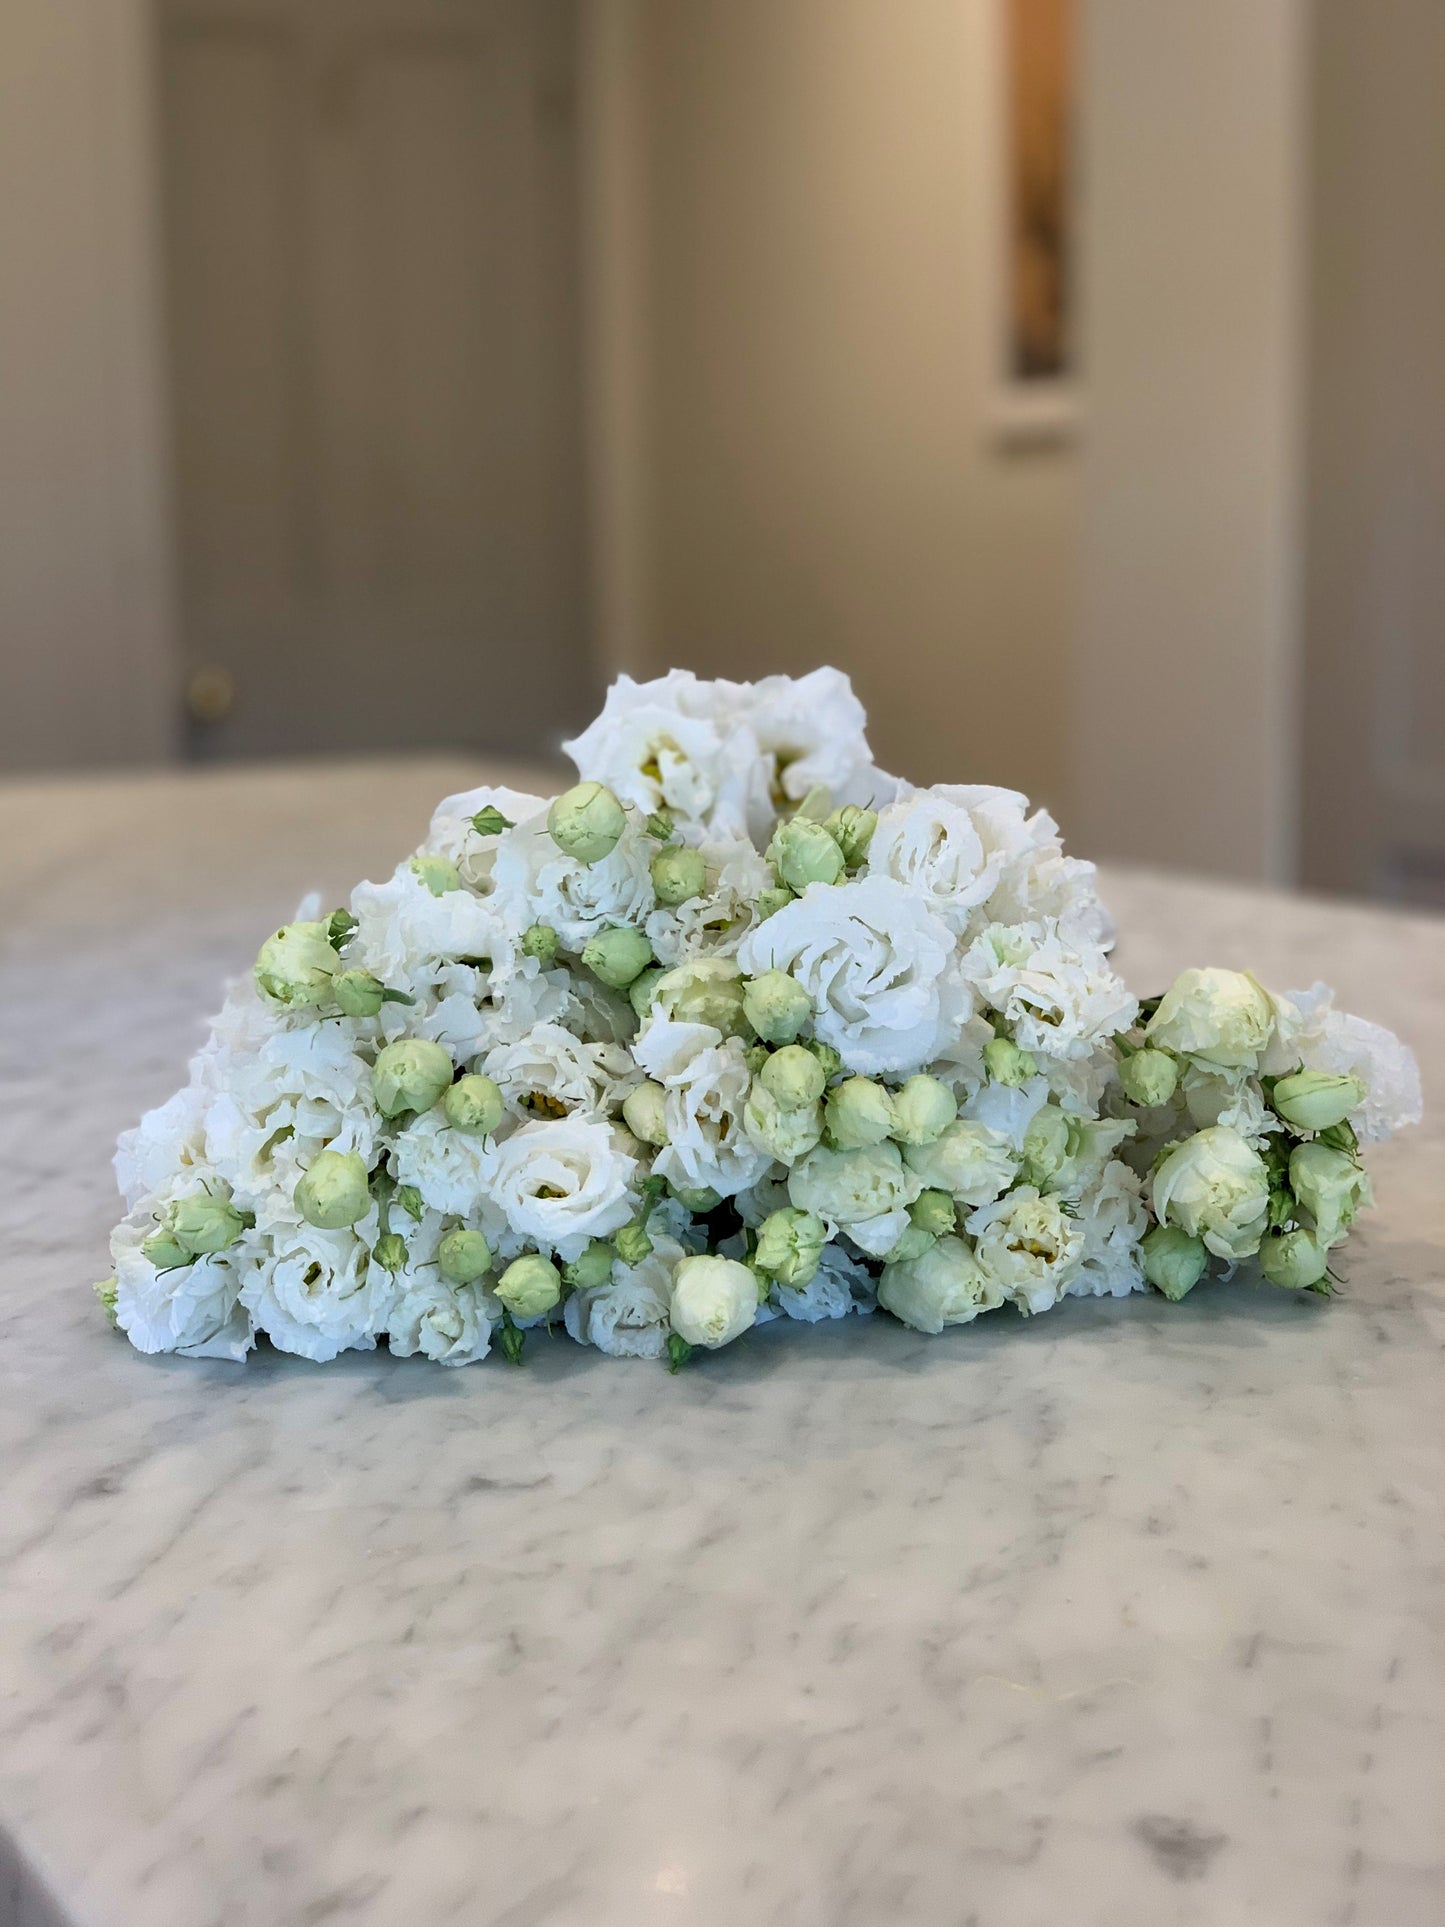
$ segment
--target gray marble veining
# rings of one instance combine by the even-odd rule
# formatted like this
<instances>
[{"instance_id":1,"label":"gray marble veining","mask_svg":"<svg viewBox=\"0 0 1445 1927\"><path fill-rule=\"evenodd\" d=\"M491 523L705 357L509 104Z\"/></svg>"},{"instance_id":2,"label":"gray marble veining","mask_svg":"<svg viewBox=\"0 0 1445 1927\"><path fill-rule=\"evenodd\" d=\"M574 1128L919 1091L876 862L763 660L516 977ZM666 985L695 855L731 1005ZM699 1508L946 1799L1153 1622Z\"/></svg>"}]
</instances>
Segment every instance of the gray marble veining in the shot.
<instances>
[{"instance_id":1,"label":"gray marble veining","mask_svg":"<svg viewBox=\"0 0 1445 1927\"><path fill-rule=\"evenodd\" d=\"M236 774L0 786L0 1263L0 1922L5 1927L280 1927L342 1920L366 1927L755 1927L1234 1927L1434 1927L1445 1915L1445 1206L1437 1093L1445 1084L1445 923L1126 873L1106 877L1130 981L1156 988L1185 961L1248 964L1284 986L1326 975L1348 1004L1401 1030L1421 1053L1428 1122L1374 1160L1380 1205L1349 1249L1347 1294L1329 1305L1238 1284L1186 1300L1076 1301L1030 1322L1001 1315L932 1341L881 1318L832 1329L767 1328L679 1377L551 1343L520 1372L497 1360L456 1374L376 1354L321 1367L263 1352L243 1368L139 1356L106 1329L89 1298L114 1208L107 1161L116 1131L173 1088L220 986L311 882L333 895L399 857L465 766L402 763L309 774Z\"/></svg>"}]
</instances>

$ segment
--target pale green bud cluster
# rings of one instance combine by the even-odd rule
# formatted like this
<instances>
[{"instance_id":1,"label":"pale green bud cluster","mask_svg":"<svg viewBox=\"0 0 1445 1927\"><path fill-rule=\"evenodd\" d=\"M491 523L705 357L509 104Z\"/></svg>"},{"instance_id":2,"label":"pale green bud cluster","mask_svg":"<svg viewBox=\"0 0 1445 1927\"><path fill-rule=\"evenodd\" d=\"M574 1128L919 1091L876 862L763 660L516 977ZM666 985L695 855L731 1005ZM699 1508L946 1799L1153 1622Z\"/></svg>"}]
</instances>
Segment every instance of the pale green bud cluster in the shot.
<instances>
[{"instance_id":1,"label":"pale green bud cluster","mask_svg":"<svg viewBox=\"0 0 1445 1927\"><path fill-rule=\"evenodd\" d=\"M582 964L609 988L626 990L655 959L647 936L631 925L611 925L596 933L587 943L582 952Z\"/></svg>"},{"instance_id":2,"label":"pale green bud cluster","mask_svg":"<svg viewBox=\"0 0 1445 1927\"><path fill-rule=\"evenodd\" d=\"M1178 1086L1179 1071L1177 1061L1166 1051L1148 1046L1121 1056L1118 1069L1119 1082L1130 1101L1143 1107L1156 1107L1169 1103Z\"/></svg>"},{"instance_id":3,"label":"pale green bud cluster","mask_svg":"<svg viewBox=\"0 0 1445 1927\"><path fill-rule=\"evenodd\" d=\"M706 865L699 851L683 845L674 845L663 849L651 860L650 873L653 889L660 904L672 907L703 894L706 886Z\"/></svg>"},{"instance_id":4,"label":"pale green bud cluster","mask_svg":"<svg viewBox=\"0 0 1445 1927\"><path fill-rule=\"evenodd\" d=\"M1346 1234L1359 1209L1371 1201L1371 1188L1365 1172L1349 1153L1315 1141L1296 1146L1289 1157L1289 1186L1299 1204L1310 1215L1319 1244L1328 1249Z\"/></svg>"},{"instance_id":5,"label":"pale green bud cluster","mask_svg":"<svg viewBox=\"0 0 1445 1927\"><path fill-rule=\"evenodd\" d=\"M652 997L675 1021L708 1024L726 1035L751 1036L751 1028L745 1012L743 979L734 962L724 957L702 956L663 972L652 987Z\"/></svg>"},{"instance_id":6,"label":"pale green bud cluster","mask_svg":"<svg viewBox=\"0 0 1445 1927\"><path fill-rule=\"evenodd\" d=\"M654 1080L648 1079L628 1093L622 1107L623 1117L628 1129L645 1144L659 1148L667 1142L668 1132L665 1114L665 1091L662 1085Z\"/></svg>"},{"instance_id":7,"label":"pale green bud cluster","mask_svg":"<svg viewBox=\"0 0 1445 1927\"><path fill-rule=\"evenodd\" d=\"M404 1038L387 1045L378 1053L372 1072L373 1094L383 1117L394 1118L407 1111L420 1113L430 1109L451 1085L454 1066L445 1048L431 1039Z\"/></svg>"},{"instance_id":8,"label":"pale green bud cluster","mask_svg":"<svg viewBox=\"0 0 1445 1927\"><path fill-rule=\"evenodd\" d=\"M444 1236L437 1248L436 1261L440 1276L451 1285L463 1286L475 1283L491 1269L492 1255L489 1243L483 1234L471 1228L457 1226Z\"/></svg>"},{"instance_id":9,"label":"pale green bud cluster","mask_svg":"<svg viewBox=\"0 0 1445 1927\"><path fill-rule=\"evenodd\" d=\"M335 1230L350 1226L365 1216L371 1204L367 1167L358 1153L324 1149L316 1154L295 1187L294 1201L303 1218L318 1229Z\"/></svg>"},{"instance_id":10,"label":"pale green bud cluster","mask_svg":"<svg viewBox=\"0 0 1445 1927\"><path fill-rule=\"evenodd\" d=\"M766 854L781 883L799 895L811 884L835 884L843 878L846 868L844 854L838 843L823 825L802 816L796 816L778 826Z\"/></svg>"},{"instance_id":11,"label":"pale green bud cluster","mask_svg":"<svg viewBox=\"0 0 1445 1927\"><path fill-rule=\"evenodd\" d=\"M1342 1124L1362 1105L1366 1093L1362 1080L1352 1075L1337 1075L1313 1071L1302 1071L1278 1080L1274 1085L1270 1103L1276 1114L1294 1129L1314 1133L1325 1131Z\"/></svg>"},{"instance_id":12,"label":"pale green bud cluster","mask_svg":"<svg viewBox=\"0 0 1445 1927\"><path fill-rule=\"evenodd\" d=\"M827 1237L826 1229L820 1218L795 1207L786 1207L771 1214L759 1227L754 1263L757 1269L783 1286L796 1289L804 1288L816 1274Z\"/></svg>"},{"instance_id":13,"label":"pale green bud cluster","mask_svg":"<svg viewBox=\"0 0 1445 1927\"><path fill-rule=\"evenodd\" d=\"M894 1126L891 1135L904 1146L920 1146L936 1142L956 1119L957 1102L949 1088L934 1077L921 1073L908 1078L893 1096Z\"/></svg>"},{"instance_id":14,"label":"pale green bud cluster","mask_svg":"<svg viewBox=\"0 0 1445 1927\"><path fill-rule=\"evenodd\" d=\"M825 1132L831 1145L838 1149L857 1149L883 1142L894 1134L896 1121L892 1097L882 1084L871 1078L855 1075L834 1086L827 1095L824 1114Z\"/></svg>"},{"instance_id":15,"label":"pale green bud cluster","mask_svg":"<svg viewBox=\"0 0 1445 1927\"><path fill-rule=\"evenodd\" d=\"M399 1233L385 1232L378 1239L372 1251L373 1260L383 1270L394 1275L406 1265L408 1255L405 1240Z\"/></svg>"},{"instance_id":16,"label":"pale green bud cluster","mask_svg":"<svg viewBox=\"0 0 1445 1927\"><path fill-rule=\"evenodd\" d=\"M877 826L877 813L871 809L849 805L834 811L825 819L823 827L832 835L843 855L845 864L849 871L857 870L864 861Z\"/></svg>"},{"instance_id":17,"label":"pale green bud cluster","mask_svg":"<svg viewBox=\"0 0 1445 1927\"><path fill-rule=\"evenodd\" d=\"M1208 1264L1208 1253L1202 1241L1174 1225L1155 1225L1141 1241L1141 1258L1147 1281L1172 1302L1180 1302L1201 1278Z\"/></svg>"},{"instance_id":18,"label":"pale green bud cluster","mask_svg":"<svg viewBox=\"0 0 1445 1927\"><path fill-rule=\"evenodd\" d=\"M514 1317L524 1319L539 1317L553 1308L560 1300L562 1293L562 1278L557 1266L539 1253L530 1253L516 1259L503 1271L495 1286L495 1296Z\"/></svg>"},{"instance_id":19,"label":"pale green bud cluster","mask_svg":"<svg viewBox=\"0 0 1445 1927\"><path fill-rule=\"evenodd\" d=\"M562 1267L563 1282L568 1289L589 1290L602 1288L610 1282L614 1262L618 1254L613 1244L606 1240L593 1238L578 1257Z\"/></svg>"},{"instance_id":20,"label":"pale green bud cluster","mask_svg":"<svg viewBox=\"0 0 1445 1927\"><path fill-rule=\"evenodd\" d=\"M760 1038L772 1045L792 1044L812 1015L812 1000L806 989L787 973L778 969L770 969L746 984L743 993L743 1007L746 1017Z\"/></svg>"},{"instance_id":21,"label":"pale green bud cluster","mask_svg":"<svg viewBox=\"0 0 1445 1927\"><path fill-rule=\"evenodd\" d=\"M433 896L438 897L462 887L457 867L449 860L439 855L423 854L411 858L408 866L412 873Z\"/></svg>"},{"instance_id":22,"label":"pale green bud cluster","mask_svg":"<svg viewBox=\"0 0 1445 1927\"><path fill-rule=\"evenodd\" d=\"M341 968L341 958L329 938L327 925L318 921L300 921L280 928L261 948L253 971L260 994L282 1008L296 1010L321 1005L330 996L333 980Z\"/></svg>"},{"instance_id":23,"label":"pale green bud cluster","mask_svg":"<svg viewBox=\"0 0 1445 1927\"><path fill-rule=\"evenodd\" d=\"M1288 1232L1273 1232L1266 1237L1260 1248L1259 1259L1263 1275L1269 1282L1286 1289L1318 1290L1326 1279L1329 1255L1313 1233L1301 1227Z\"/></svg>"},{"instance_id":24,"label":"pale green bud cluster","mask_svg":"<svg viewBox=\"0 0 1445 1927\"><path fill-rule=\"evenodd\" d=\"M545 966L554 963L559 949L559 939L556 930L543 923L530 925L522 936L521 947L524 955L537 960Z\"/></svg>"},{"instance_id":25,"label":"pale green bud cluster","mask_svg":"<svg viewBox=\"0 0 1445 1927\"><path fill-rule=\"evenodd\" d=\"M479 1073L468 1073L444 1090L441 1108L449 1126L467 1135L484 1137L492 1134L499 1126L506 1111L501 1089L491 1078Z\"/></svg>"},{"instance_id":26,"label":"pale green bud cluster","mask_svg":"<svg viewBox=\"0 0 1445 1927\"><path fill-rule=\"evenodd\" d=\"M787 1045L770 1056L759 1074L759 1083L784 1109L797 1109L812 1105L822 1099L826 1083L826 1072L816 1055L803 1046Z\"/></svg>"},{"instance_id":27,"label":"pale green bud cluster","mask_svg":"<svg viewBox=\"0 0 1445 1927\"><path fill-rule=\"evenodd\" d=\"M168 1270L191 1264L195 1259L224 1252L236 1244L245 1230L255 1224L254 1214L238 1210L229 1197L204 1190L170 1204L159 1220L158 1229L141 1244L142 1255L158 1270Z\"/></svg>"},{"instance_id":28,"label":"pale green bud cluster","mask_svg":"<svg viewBox=\"0 0 1445 1927\"><path fill-rule=\"evenodd\" d=\"M1021 1049L1010 1039L996 1036L984 1047L983 1056L986 1071L990 1079L1001 1085L1016 1088L1021 1086L1037 1073L1037 1063L1031 1054Z\"/></svg>"},{"instance_id":29,"label":"pale green bud cluster","mask_svg":"<svg viewBox=\"0 0 1445 1927\"><path fill-rule=\"evenodd\" d=\"M549 808L547 826L552 839L565 854L588 866L607 858L616 847L626 828L625 810L613 792L604 785L591 781L578 784L555 799Z\"/></svg>"},{"instance_id":30,"label":"pale green bud cluster","mask_svg":"<svg viewBox=\"0 0 1445 1927\"><path fill-rule=\"evenodd\" d=\"M353 1018L371 1018L377 1015L386 999L385 987L371 972L358 968L341 971L335 978L332 987L335 1000L343 1015Z\"/></svg>"}]
</instances>

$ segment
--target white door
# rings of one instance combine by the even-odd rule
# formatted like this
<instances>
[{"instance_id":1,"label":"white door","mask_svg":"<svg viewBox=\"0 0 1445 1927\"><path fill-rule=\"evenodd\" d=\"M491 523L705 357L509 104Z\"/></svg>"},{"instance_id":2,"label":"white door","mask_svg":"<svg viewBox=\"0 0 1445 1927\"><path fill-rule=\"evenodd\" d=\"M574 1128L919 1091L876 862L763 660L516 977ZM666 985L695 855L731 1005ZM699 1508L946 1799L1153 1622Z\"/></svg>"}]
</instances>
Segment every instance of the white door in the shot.
<instances>
[{"instance_id":1,"label":"white door","mask_svg":"<svg viewBox=\"0 0 1445 1927\"><path fill-rule=\"evenodd\" d=\"M456 744L528 752L547 747L592 704L583 651L573 69L575 17L571 0L168 0L162 11L163 144L182 622L198 755L226 756Z\"/></svg>"}]
</instances>

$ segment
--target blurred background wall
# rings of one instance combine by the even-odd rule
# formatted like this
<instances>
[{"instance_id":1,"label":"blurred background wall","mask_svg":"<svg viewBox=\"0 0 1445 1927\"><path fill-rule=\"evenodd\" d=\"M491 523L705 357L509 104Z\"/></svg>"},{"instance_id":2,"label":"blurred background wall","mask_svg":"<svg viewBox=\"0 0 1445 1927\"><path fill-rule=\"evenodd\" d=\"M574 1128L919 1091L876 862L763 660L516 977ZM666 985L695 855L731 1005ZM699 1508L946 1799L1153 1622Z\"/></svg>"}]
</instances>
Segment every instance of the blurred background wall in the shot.
<instances>
[{"instance_id":1,"label":"blurred background wall","mask_svg":"<svg viewBox=\"0 0 1445 1927\"><path fill-rule=\"evenodd\" d=\"M833 660L852 672L872 712L879 758L918 777L1010 781L1046 800L1090 852L1414 898L1445 900L1445 779L1440 758L1445 275L1429 239L1445 206L1445 134L1431 94L1445 48L1439 0L749 0L745 0L10 0L0 12L0 768L448 747L549 752L619 667L752 675ZM1069 382L1009 383L999 319L1014 291L1000 233L1019 108L1005 55L1026 21L1068 52Z\"/></svg>"}]
</instances>

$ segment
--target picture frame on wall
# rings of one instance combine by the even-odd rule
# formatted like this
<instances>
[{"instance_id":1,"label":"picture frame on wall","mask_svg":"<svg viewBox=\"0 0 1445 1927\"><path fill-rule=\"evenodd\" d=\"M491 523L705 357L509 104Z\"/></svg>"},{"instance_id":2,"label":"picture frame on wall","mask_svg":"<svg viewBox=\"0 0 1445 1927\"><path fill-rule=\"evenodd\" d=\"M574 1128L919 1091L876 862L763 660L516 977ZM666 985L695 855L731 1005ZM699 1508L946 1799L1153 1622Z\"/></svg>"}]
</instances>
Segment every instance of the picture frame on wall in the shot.
<instances>
[{"instance_id":1,"label":"picture frame on wall","mask_svg":"<svg viewBox=\"0 0 1445 1927\"><path fill-rule=\"evenodd\" d=\"M990 80L993 125L988 130L990 157L990 388L986 417L990 434L1002 444L1022 446L1071 439L1079 430L1076 82L1079 0L988 0L991 15Z\"/></svg>"}]
</instances>

